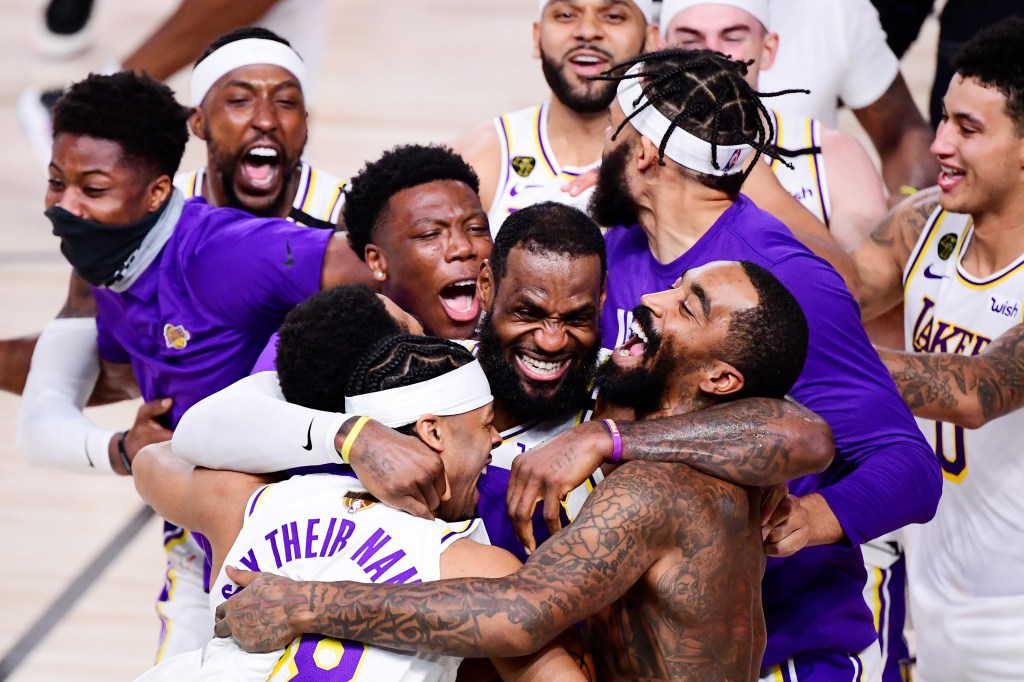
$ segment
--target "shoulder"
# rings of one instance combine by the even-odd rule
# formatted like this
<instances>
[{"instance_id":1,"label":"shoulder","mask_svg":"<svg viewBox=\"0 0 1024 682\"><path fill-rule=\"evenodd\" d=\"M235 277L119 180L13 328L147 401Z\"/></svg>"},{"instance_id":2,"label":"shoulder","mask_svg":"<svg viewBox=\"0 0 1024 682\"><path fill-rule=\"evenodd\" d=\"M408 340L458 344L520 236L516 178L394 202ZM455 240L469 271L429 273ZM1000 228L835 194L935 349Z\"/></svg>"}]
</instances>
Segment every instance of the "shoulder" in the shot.
<instances>
[{"instance_id":1,"label":"shoulder","mask_svg":"<svg viewBox=\"0 0 1024 682\"><path fill-rule=\"evenodd\" d=\"M497 578L506 576L518 570L522 565L516 557L506 550L499 547L480 543L466 538L458 540L445 550L441 557L441 579L474 577L483 578Z\"/></svg>"},{"instance_id":2,"label":"shoulder","mask_svg":"<svg viewBox=\"0 0 1024 682\"><path fill-rule=\"evenodd\" d=\"M499 119L495 118L481 123L464 134L450 142L449 146L461 155L471 165L476 166L473 160L494 158L496 164L501 152L498 130Z\"/></svg>"}]
</instances>

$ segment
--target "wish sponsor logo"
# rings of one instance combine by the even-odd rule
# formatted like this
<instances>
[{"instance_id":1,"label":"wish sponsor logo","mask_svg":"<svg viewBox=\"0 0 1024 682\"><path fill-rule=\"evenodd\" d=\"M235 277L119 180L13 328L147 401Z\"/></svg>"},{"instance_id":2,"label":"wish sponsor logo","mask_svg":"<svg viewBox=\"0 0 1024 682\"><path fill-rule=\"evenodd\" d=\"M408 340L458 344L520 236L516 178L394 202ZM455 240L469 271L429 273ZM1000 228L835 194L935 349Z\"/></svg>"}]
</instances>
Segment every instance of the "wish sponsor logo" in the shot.
<instances>
[{"instance_id":1,"label":"wish sponsor logo","mask_svg":"<svg viewBox=\"0 0 1024 682\"><path fill-rule=\"evenodd\" d=\"M990 308L991 312L1004 316L1014 318L1018 316L1020 311L1019 302L1008 300L1000 300L990 296Z\"/></svg>"}]
</instances>

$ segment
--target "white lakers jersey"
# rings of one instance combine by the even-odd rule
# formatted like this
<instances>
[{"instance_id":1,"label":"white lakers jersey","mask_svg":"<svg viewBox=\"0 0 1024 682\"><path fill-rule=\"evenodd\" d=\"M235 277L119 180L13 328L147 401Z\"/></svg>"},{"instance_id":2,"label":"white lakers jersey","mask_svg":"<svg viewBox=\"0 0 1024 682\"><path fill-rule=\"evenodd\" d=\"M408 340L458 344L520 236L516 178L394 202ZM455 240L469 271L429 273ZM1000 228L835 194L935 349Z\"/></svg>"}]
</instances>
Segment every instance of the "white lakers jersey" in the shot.
<instances>
[{"instance_id":1,"label":"white lakers jersey","mask_svg":"<svg viewBox=\"0 0 1024 682\"><path fill-rule=\"evenodd\" d=\"M480 520L452 523L417 518L372 500L355 477L327 474L297 476L259 489L249 499L242 528L225 560L225 564L282 575L297 580L335 581L342 580L366 583L412 583L437 580L440 576L440 554L462 537L488 542ZM214 640L206 648L201 679L294 681L325 679L325 671L331 671L332 679L359 681L396 680L411 682L454 680L460 658L406 653L308 635L294 640L286 650L267 654L246 654L230 638ZM215 608L237 590L222 569L210 591L211 610Z\"/></svg>"},{"instance_id":2,"label":"white lakers jersey","mask_svg":"<svg viewBox=\"0 0 1024 682\"><path fill-rule=\"evenodd\" d=\"M776 158L770 160L772 170L782 186L828 227L831 207L824 159L821 149L821 127L819 121L796 115L772 111L775 133L775 146L782 152L784 160L793 165L791 169Z\"/></svg>"},{"instance_id":3,"label":"white lakers jersey","mask_svg":"<svg viewBox=\"0 0 1024 682\"><path fill-rule=\"evenodd\" d=\"M544 201L554 201L573 206L585 212L593 187L575 197L560 188L578 176L598 166L600 159L585 167L562 167L554 156L548 136L548 102L541 105L506 114L496 118L495 123L502 150L501 171L495 195L492 200L488 214L492 235L496 235L506 217L517 210Z\"/></svg>"},{"instance_id":4,"label":"white lakers jersey","mask_svg":"<svg viewBox=\"0 0 1024 682\"><path fill-rule=\"evenodd\" d=\"M908 576L914 620L922 625L917 644L921 679L1019 679L1024 669L1024 424L1024 413L1017 411L972 431L946 423L917 419L922 430L934 449L944 473L943 491L935 518L925 525L907 527ZM973 234L971 217L937 209L930 217L905 270L905 326L908 351L977 355L996 337L1021 322L1024 305L1024 253L1001 271L983 279L967 272L960 263Z\"/></svg>"},{"instance_id":5,"label":"white lakers jersey","mask_svg":"<svg viewBox=\"0 0 1024 682\"><path fill-rule=\"evenodd\" d=\"M316 228L335 229L344 201L344 182L330 174L310 166L304 161L300 161L300 180L288 219L298 224ZM186 199L202 195L207 170L205 166L195 171L178 173L174 179L174 186L181 191Z\"/></svg>"}]
</instances>

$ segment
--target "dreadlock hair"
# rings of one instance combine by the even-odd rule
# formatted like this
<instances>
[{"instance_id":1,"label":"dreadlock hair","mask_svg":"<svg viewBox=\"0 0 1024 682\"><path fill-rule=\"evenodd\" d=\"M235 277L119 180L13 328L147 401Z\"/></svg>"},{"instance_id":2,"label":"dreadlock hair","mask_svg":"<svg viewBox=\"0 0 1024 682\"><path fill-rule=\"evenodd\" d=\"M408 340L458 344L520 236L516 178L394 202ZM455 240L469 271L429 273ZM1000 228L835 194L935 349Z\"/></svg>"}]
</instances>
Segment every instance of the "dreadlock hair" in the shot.
<instances>
[{"instance_id":1,"label":"dreadlock hair","mask_svg":"<svg viewBox=\"0 0 1024 682\"><path fill-rule=\"evenodd\" d=\"M781 398L792 388L800 374L805 362L808 343L808 327L805 315L796 299L770 271L750 261L739 261L758 296L758 304L751 308L733 313L727 335L722 347L724 358L744 375L744 387L729 398L756 397Z\"/></svg>"},{"instance_id":2,"label":"dreadlock hair","mask_svg":"<svg viewBox=\"0 0 1024 682\"><path fill-rule=\"evenodd\" d=\"M290 311L279 330L276 364L281 389L286 401L309 408L333 412L344 412L345 388L359 359L384 338L400 334L402 330L388 312L379 297L366 285L348 285L333 288L317 293Z\"/></svg>"},{"instance_id":3,"label":"dreadlock hair","mask_svg":"<svg viewBox=\"0 0 1024 682\"><path fill-rule=\"evenodd\" d=\"M278 42L294 49L287 39L268 29L256 26L243 26L235 29L215 39L208 46L199 56L195 62L193 68L197 66L214 52L230 43L246 39L263 39Z\"/></svg>"},{"instance_id":4,"label":"dreadlock hair","mask_svg":"<svg viewBox=\"0 0 1024 682\"><path fill-rule=\"evenodd\" d=\"M435 337L404 335L390 337L372 347L362 358L353 371L347 386L347 395L357 395L417 384L450 372L474 361L473 355L461 345ZM412 435L412 423L396 429L408 435Z\"/></svg>"},{"instance_id":5,"label":"dreadlock hair","mask_svg":"<svg viewBox=\"0 0 1024 682\"><path fill-rule=\"evenodd\" d=\"M472 189L474 193L479 193L479 179L471 167L451 148L441 145L401 145L388 150L376 161L368 162L364 167L351 181L347 189L343 212L344 221L352 248L361 259L365 260L365 247L373 239L373 231L385 223L388 206L391 197L400 191L431 182L449 180L463 183Z\"/></svg>"},{"instance_id":6,"label":"dreadlock hair","mask_svg":"<svg viewBox=\"0 0 1024 682\"><path fill-rule=\"evenodd\" d=\"M109 75L92 74L70 86L57 102L53 114L53 135L66 134L85 136L112 141L120 145L127 160L151 167L159 173L173 177L179 166L189 135L187 124L188 110L177 102L172 89L146 76L128 70Z\"/></svg>"},{"instance_id":7,"label":"dreadlock hair","mask_svg":"<svg viewBox=\"0 0 1024 682\"><path fill-rule=\"evenodd\" d=\"M756 152L747 170L731 175L715 176L684 169L686 175L694 178L704 185L735 197L762 153L792 166L780 158L772 143L775 133L771 117L761 99L807 90L787 90L771 93L758 93L744 79L749 62L736 61L723 54L704 49L696 50L674 48L640 55L614 66L596 79L620 82L627 78L626 73L634 64L643 63L640 73L628 77L641 79L644 97L671 123L659 145L659 162L664 166L664 153L671 134L678 127L711 144L713 167L719 168L718 145L749 144ZM642 111L643 107L629 113L616 130L613 139L636 114Z\"/></svg>"},{"instance_id":8,"label":"dreadlock hair","mask_svg":"<svg viewBox=\"0 0 1024 682\"><path fill-rule=\"evenodd\" d=\"M959 76L976 79L985 86L993 87L1006 97L1006 112L1013 122L1016 134L1024 137L1024 19L1017 17L1009 17L978 32L967 42L953 58L952 64Z\"/></svg>"},{"instance_id":9,"label":"dreadlock hair","mask_svg":"<svg viewBox=\"0 0 1024 682\"><path fill-rule=\"evenodd\" d=\"M548 201L529 206L512 213L503 223L495 239L489 262L494 278L494 287L497 288L506 271L508 256L513 248L518 247L535 254L544 255L548 254L565 255L574 258L596 255L600 258L601 281L604 282L607 267L605 242L598 226L592 219L579 209L555 202Z\"/></svg>"}]
</instances>

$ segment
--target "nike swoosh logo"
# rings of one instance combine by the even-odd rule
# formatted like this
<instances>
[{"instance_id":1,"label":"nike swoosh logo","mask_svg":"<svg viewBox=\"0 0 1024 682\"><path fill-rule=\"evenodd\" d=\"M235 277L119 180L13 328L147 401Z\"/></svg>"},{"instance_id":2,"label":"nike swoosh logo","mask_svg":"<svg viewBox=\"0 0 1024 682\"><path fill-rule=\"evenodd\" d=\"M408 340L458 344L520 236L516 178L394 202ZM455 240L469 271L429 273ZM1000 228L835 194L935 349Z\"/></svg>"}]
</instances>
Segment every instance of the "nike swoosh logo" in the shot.
<instances>
[{"instance_id":1,"label":"nike swoosh logo","mask_svg":"<svg viewBox=\"0 0 1024 682\"><path fill-rule=\"evenodd\" d=\"M510 196L513 197L517 196L521 191L542 187L542 185L535 184L523 185L522 186L517 184L510 191Z\"/></svg>"},{"instance_id":2,"label":"nike swoosh logo","mask_svg":"<svg viewBox=\"0 0 1024 682\"><path fill-rule=\"evenodd\" d=\"M290 244L286 239L286 247L287 255L286 260L284 264L286 267L290 267L294 264L294 260L291 248L290 249Z\"/></svg>"},{"instance_id":3,"label":"nike swoosh logo","mask_svg":"<svg viewBox=\"0 0 1024 682\"><path fill-rule=\"evenodd\" d=\"M934 279L945 279L946 277L945 275L935 274L931 272L932 264L929 264L925 269L923 273L925 278Z\"/></svg>"},{"instance_id":4,"label":"nike swoosh logo","mask_svg":"<svg viewBox=\"0 0 1024 682\"><path fill-rule=\"evenodd\" d=\"M312 451L311 432L312 426L314 420L311 419L311 421L307 430L307 440L306 444L301 447L307 451Z\"/></svg>"}]
</instances>

